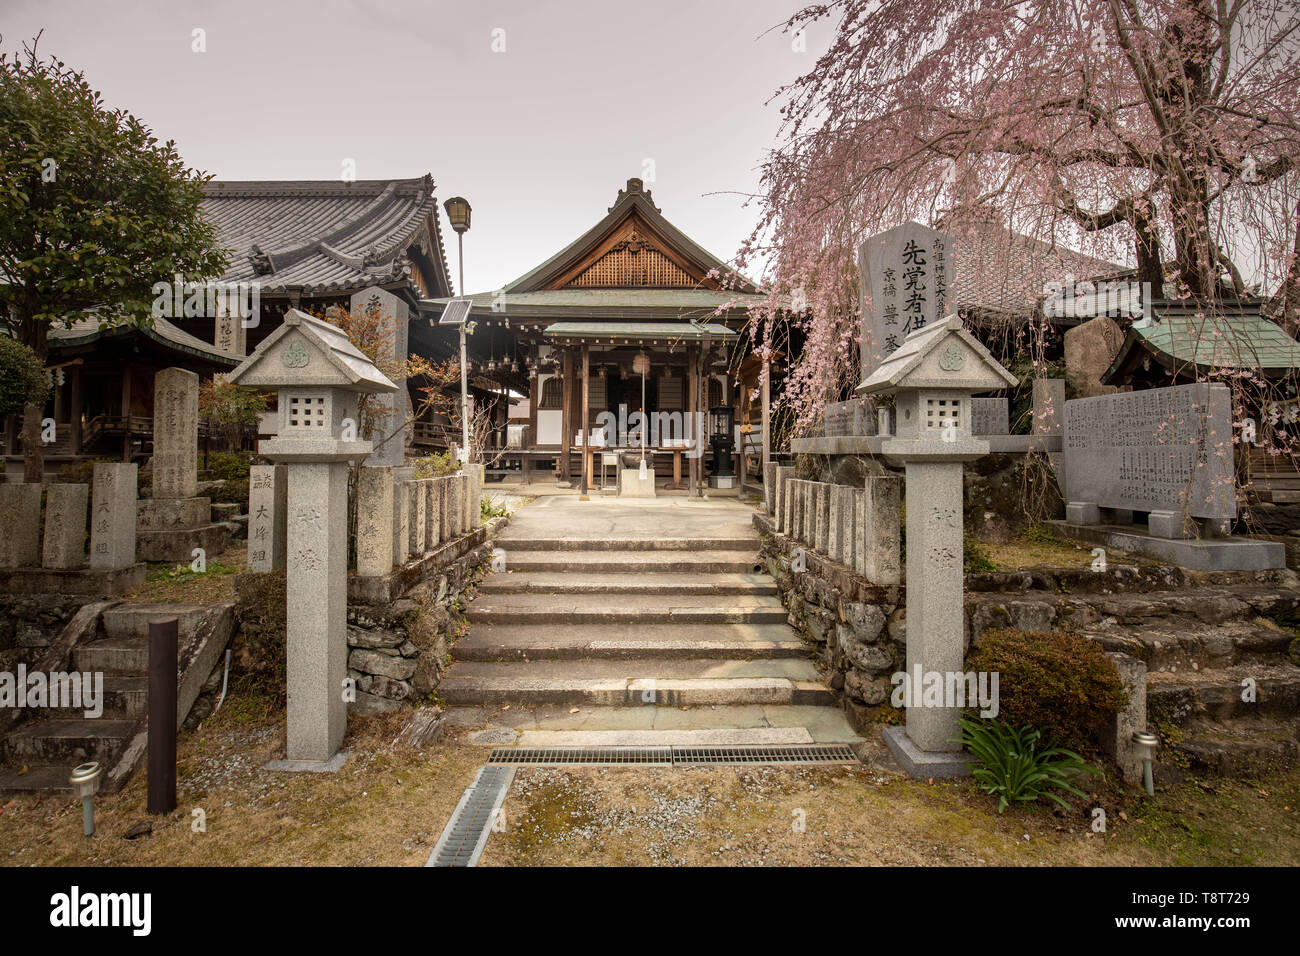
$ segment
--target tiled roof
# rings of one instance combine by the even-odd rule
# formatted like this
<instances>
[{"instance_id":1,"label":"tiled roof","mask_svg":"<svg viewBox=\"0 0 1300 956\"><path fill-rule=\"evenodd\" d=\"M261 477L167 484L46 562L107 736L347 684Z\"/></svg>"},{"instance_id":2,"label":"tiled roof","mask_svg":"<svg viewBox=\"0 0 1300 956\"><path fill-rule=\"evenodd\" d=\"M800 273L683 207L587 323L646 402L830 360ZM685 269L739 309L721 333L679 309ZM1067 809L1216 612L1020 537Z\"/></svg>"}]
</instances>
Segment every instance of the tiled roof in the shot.
<instances>
[{"instance_id":1,"label":"tiled roof","mask_svg":"<svg viewBox=\"0 0 1300 956\"><path fill-rule=\"evenodd\" d=\"M90 317L76 321L69 327L54 325L49 329L49 348L55 349L86 345L107 338L138 334L174 350L200 356L216 364L223 364L233 369L244 360L245 356L223 350L185 332L164 318L158 317L153 319L152 326L127 323L102 328L98 319Z\"/></svg>"},{"instance_id":2,"label":"tiled roof","mask_svg":"<svg viewBox=\"0 0 1300 956\"><path fill-rule=\"evenodd\" d=\"M1084 254L1057 244L1050 244L1007 229L998 222L987 222L946 226L955 236L955 275L950 283L949 304L958 308L981 310L1026 318L1033 313L1037 302L1045 296L1047 283L1064 283L1070 275L1075 281L1128 273L1129 267Z\"/></svg>"},{"instance_id":3,"label":"tiled roof","mask_svg":"<svg viewBox=\"0 0 1300 956\"><path fill-rule=\"evenodd\" d=\"M1194 366L1202 371L1229 368L1257 369L1266 374L1285 374L1300 367L1300 345L1275 323L1260 315L1258 302L1242 306L1223 305L1213 315L1180 303L1153 303L1152 310L1155 322L1145 327L1135 325L1129 329L1121 349L1102 378L1103 382L1127 364L1131 353L1137 348L1172 370Z\"/></svg>"},{"instance_id":4,"label":"tiled roof","mask_svg":"<svg viewBox=\"0 0 1300 956\"><path fill-rule=\"evenodd\" d=\"M316 293L346 292L408 276L406 248L413 243L429 257L444 279L448 274L431 176L411 179L352 181L211 182L205 186L204 213L217 229L220 244L229 251L230 261L221 281L259 281L263 294L294 288ZM433 236L423 233L431 221Z\"/></svg>"}]
</instances>

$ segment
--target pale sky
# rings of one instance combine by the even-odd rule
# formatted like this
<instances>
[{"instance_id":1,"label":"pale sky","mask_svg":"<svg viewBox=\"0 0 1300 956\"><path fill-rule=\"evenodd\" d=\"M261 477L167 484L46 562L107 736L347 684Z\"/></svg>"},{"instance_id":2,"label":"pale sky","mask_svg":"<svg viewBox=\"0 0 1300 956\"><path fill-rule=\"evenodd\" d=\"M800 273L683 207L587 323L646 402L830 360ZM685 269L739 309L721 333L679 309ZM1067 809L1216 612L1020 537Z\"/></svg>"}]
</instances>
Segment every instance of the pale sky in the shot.
<instances>
[{"instance_id":1,"label":"pale sky","mask_svg":"<svg viewBox=\"0 0 1300 956\"><path fill-rule=\"evenodd\" d=\"M471 292L495 289L551 256L601 218L629 177L642 176L666 218L723 260L730 260L755 221L754 207L742 208L743 197L758 188L758 167L779 128L776 105L764 105L779 86L811 68L832 34L829 21L808 35L804 53L779 31L767 32L802 6L801 0L600 0L419 2L415 0L261 0L257 2L0 0L0 34L9 53L44 29L39 49L84 72L109 105L129 109L163 139L174 139L187 164L223 179L340 179L345 160L354 160L356 179L397 178L433 174L439 201L460 193L474 206L472 228L466 235L466 285ZM449 264L456 282L455 238L443 216ZM193 52L195 29L205 31L206 53Z\"/></svg>"}]
</instances>

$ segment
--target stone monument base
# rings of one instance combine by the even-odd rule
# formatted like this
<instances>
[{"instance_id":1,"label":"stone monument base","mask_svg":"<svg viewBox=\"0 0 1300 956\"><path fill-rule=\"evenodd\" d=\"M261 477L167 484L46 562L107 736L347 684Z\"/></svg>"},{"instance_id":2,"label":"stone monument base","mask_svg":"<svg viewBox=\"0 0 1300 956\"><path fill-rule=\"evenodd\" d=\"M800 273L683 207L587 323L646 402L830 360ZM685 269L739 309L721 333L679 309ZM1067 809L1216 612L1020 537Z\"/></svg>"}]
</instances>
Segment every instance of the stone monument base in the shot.
<instances>
[{"instance_id":1,"label":"stone monument base","mask_svg":"<svg viewBox=\"0 0 1300 956\"><path fill-rule=\"evenodd\" d=\"M891 754L903 769L914 779L950 779L969 775L972 757L966 751L942 752L928 752L920 750L907 735L906 728L901 726L887 726L882 729L882 737Z\"/></svg>"},{"instance_id":2,"label":"stone monument base","mask_svg":"<svg viewBox=\"0 0 1300 956\"><path fill-rule=\"evenodd\" d=\"M116 596L141 587L146 581L147 566L143 562L119 569L92 570L88 568L72 569L51 569L31 567L0 569L0 592L15 594L42 594L83 595L91 598Z\"/></svg>"},{"instance_id":3,"label":"stone monument base","mask_svg":"<svg viewBox=\"0 0 1300 956\"><path fill-rule=\"evenodd\" d=\"M1192 570L1250 571L1285 568L1285 549L1283 544L1240 537L1221 537L1197 539L1157 537L1139 525L1079 524L1067 521L1054 520L1047 523L1065 537L1084 543L1136 553Z\"/></svg>"},{"instance_id":4,"label":"stone monument base","mask_svg":"<svg viewBox=\"0 0 1300 956\"><path fill-rule=\"evenodd\" d=\"M738 477L734 475L725 476L711 475L708 480L708 487L715 489L729 489L737 487Z\"/></svg>"},{"instance_id":5,"label":"stone monument base","mask_svg":"<svg viewBox=\"0 0 1300 956\"><path fill-rule=\"evenodd\" d=\"M148 531L141 529L137 531L137 556L147 562L192 562L194 548L202 548L209 561L221 553L229 546L230 530L225 524L208 524L198 527Z\"/></svg>"},{"instance_id":6,"label":"stone monument base","mask_svg":"<svg viewBox=\"0 0 1300 956\"><path fill-rule=\"evenodd\" d=\"M333 773L341 769L347 760L348 752L341 750L326 760L278 759L270 761L261 768L266 771Z\"/></svg>"},{"instance_id":7,"label":"stone monument base","mask_svg":"<svg viewBox=\"0 0 1300 956\"><path fill-rule=\"evenodd\" d=\"M150 562L191 562L194 548L203 548L209 559L221 553L229 544L229 530L223 525L211 521L211 500L206 497L143 499L138 502L137 524L137 558Z\"/></svg>"},{"instance_id":8,"label":"stone monument base","mask_svg":"<svg viewBox=\"0 0 1300 956\"><path fill-rule=\"evenodd\" d=\"M640 476L640 468L622 468L619 473L618 497L656 497L655 482L655 472L653 468L648 468L644 480Z\"/></svg>"}]
</instances>

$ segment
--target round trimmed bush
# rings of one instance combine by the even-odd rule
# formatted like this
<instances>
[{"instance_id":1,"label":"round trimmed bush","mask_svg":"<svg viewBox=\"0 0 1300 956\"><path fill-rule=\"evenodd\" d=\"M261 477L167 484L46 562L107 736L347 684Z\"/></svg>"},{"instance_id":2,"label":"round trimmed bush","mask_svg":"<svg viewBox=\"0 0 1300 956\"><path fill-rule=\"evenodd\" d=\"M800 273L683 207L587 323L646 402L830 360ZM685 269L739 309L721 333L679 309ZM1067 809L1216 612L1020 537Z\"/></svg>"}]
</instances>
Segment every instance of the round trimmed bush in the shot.
<instances>
[{"instance_id":1,"label":"round trimmed bush","mask_svg":"<svg viewBox=\"0 0 1300 956\"><path fill-rule=\"evenodd\" d=\"M1011 629L985 631L978 647L968 656L967 669L999 674L999 717L1012 726L1036 725L1058 744L1076 750L1095 750L1100 733L1109 725L1112 716L1127 704L1127 693L1114 664L1098 644L1081 635L1062 631L1028 632Z\"/></svg>"}]
</instances>

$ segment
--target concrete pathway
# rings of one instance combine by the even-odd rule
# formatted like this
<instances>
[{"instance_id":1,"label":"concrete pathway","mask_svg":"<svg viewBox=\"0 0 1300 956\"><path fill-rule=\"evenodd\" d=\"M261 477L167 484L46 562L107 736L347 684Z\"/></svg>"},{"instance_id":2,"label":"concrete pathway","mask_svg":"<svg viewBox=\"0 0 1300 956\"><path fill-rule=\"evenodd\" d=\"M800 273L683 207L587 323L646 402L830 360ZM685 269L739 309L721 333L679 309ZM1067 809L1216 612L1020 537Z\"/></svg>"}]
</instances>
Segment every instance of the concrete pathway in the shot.
<instances>
[{"instance_id":1,"label":"concrete pathway","mask_svg":"<svg viewBox=\"0 0 1300 956\"><path fill-rule=\"evenodd\" d=\"M517 511L496 546L504 552L505 570L486 577L469 609L470 632L453 647L453 662L439 690L451 706L450 723L475 730L472 740L496 746L733 745L851 742L858 740L822 683L802 641L788 625L773 582L757 563L758 536L752 525L752 508L734 501L670 499L580 501L573 497L541 497Z\"/></svg>"}]
</instances>

